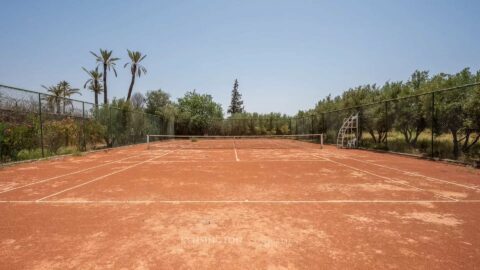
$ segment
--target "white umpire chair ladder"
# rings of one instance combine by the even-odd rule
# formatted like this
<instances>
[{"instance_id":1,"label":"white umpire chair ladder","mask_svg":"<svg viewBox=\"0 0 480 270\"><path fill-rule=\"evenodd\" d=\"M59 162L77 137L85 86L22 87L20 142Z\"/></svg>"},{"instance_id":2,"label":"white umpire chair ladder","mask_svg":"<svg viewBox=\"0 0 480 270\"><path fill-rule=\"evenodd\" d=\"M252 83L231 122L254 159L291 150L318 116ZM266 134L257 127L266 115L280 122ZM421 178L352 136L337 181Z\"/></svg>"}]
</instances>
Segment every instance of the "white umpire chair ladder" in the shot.
<instances>
[{"instance_id":1,"label":"white umpire chair ladder","mask_svg":"<svg viewBox=\"0 0 480 270\"><path fill-rule=\"evenodd\" d=\"M358 128L359 124L359 120L358 113L353 113L348 117L343 120L343 123L338 133L337 138L337 147L340 148L356 148L358 145L358 135L359 130Z\"/></svg>"}]
</instances>

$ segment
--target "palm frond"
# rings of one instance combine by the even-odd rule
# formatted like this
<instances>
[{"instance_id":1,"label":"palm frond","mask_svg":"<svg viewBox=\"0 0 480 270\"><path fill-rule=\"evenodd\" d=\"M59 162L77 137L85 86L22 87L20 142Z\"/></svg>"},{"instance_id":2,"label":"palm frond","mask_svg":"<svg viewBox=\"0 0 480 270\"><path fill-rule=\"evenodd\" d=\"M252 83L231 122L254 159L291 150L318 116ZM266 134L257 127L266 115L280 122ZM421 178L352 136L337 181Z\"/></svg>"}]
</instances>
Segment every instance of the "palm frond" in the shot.
<instances>
[{"instance_id":1,"label":"palm frond","mask_svg":"<svg viewBox=\"0 0 480 270\"><path fill-rule=\"evenodd\" d=\"M92 81L94 80L90 79L86 81L83 87L85 89L87 85L88 84L94 82Z\"/></svg>"}]
</instances>

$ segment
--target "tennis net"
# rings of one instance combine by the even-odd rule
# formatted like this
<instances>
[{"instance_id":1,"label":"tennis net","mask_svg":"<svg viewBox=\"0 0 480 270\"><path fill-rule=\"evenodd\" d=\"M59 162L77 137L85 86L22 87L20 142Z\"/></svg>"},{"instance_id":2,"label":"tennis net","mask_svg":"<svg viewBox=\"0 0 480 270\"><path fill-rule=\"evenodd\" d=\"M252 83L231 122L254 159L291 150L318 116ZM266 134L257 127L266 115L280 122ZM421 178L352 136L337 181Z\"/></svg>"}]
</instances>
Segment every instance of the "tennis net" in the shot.
<instances>
[{"instance_id":1,"label":"tennis net","mask_svg":"<svg viewBox=\"0 0 480 270\"><path fill-rule=\"evenodd\" d=\"M148 149L280 149L323 148L323 134L303 134L301 135L280 135L242 136L194 136L172 135L147 135L147 141Z\"/></svg>"}]
</instances>

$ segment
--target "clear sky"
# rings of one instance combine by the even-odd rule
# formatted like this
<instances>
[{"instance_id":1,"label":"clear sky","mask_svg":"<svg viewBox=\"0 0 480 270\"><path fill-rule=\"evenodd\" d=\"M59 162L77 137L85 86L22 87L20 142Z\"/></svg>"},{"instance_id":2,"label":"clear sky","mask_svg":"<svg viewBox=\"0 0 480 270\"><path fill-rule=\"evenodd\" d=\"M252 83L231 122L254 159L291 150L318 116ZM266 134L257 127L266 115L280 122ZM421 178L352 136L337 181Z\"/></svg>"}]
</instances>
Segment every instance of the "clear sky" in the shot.
<instances>
[{"instance_id":1,"label":"clear sky","mask_svg":"<svg viewBox=\"0 0 480 270\"><path fill-rule=\"evenodd\" d=\"M415 69L452 73L467 67L480 70L480 1L431 0L401 1L386 0L370 1L302 1L260 0L216 1L212 0L184 1L118 1L29 0L15 1L1 0L0 31L0 83L40 91L40 85L50 85L66 79L75 87L82 87L87 77L80 67L94 68L95 62L89 51L104 48L111 49L121 60L118 67L119 77L109 79L110 96L126 97L130 77L129 70L122 67L127 60L126 49L138 50L148 55L143 64L149 71L136 82L134 93L161 88L176 98L193 89L210 94L227 109L234 79L238 78L247 111L294 113L301 109L312 108L317 101L330 93L336 95L351 87L368 83L383 83L388 80L406 80ZM86 90L79 99L93 101L93 95Z\"/></svg>"}]
</instances>

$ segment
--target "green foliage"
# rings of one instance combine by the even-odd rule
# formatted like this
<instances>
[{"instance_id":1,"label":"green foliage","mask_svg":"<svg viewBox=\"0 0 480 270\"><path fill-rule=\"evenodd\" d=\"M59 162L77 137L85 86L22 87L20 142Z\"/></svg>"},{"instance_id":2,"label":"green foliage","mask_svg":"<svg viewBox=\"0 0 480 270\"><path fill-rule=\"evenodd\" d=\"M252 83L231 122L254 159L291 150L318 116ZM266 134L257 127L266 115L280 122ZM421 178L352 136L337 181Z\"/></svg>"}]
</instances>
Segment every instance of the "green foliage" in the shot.
<instances>
[{"instance_id":1,"label":"green foliage","mask_svg":"<svg viewBox=\"0 0 480 270\"><path fill-rule=\"evenodd\" d=\"M103 73L99 72L98 67L98 66L94 69L96 70L91 70L89 71L86 69L82 67L83 70L88 74L89 78L85 83L83 87L86 88L88 84L88 89L92 91L94 95L95 106L98 106L98 96L103 90L103 86L101 82L102 76L103 78Z\"/></svg>"},{"instance_id":2,"label":"green foliage","mask_svg":"<svg viewBox=\"0 0 480 270\"><path fill-rule=\"evenodd\" d=\"M443 73L432 76L426 71L415 71L407 82L387 82L383 86L369 85L360 86L347 90L340 96L332 98L330 95L318 102L313 112L324 117L322 121L322 130L327 133L327 141L333 142L344 118L348 117L352 113L359 112L360 122L360 138L363 146L380 149L387 149L403 152L419 151L424 152L432 151L431 146L426 142L432 138L421 138L428 131L434 133L435 138L445 138L441 140L434 139L434 156L456 159L469 159L479 155L478 148L480 137L480 89L479 85L439 92L432 95L433 91L480 82L480 71L473 75L468 68L452 75ZM302 120L306 112L300 111L296 116Z\"/></svg>"},{"instance_id":3,"label":"green foliage","mask_svg":"<svg viewBox=\"0 0 480 270\"><path fill-rule=\"evenodd\" d=\"M38 140L37 134L34 125L29 123L11 124L7 123L0 123L0 159L11 158L9 159L17 160L18 153L23 150L29 150L33 149L36 145Z\"/></svg>"},{"instance_id":4,"label":"green foliage","mask_svg":"<svg viewBox=\"0 0 480 270\"><path fill-rule=\"evenodd\" d=\"M16 157L16 160L19 161L25 160L38 159L42 158L42 150L39 148L35 148L37 149L30 149L32 150L27 149L23 149L19 151Z\"/></svg>"},{"instance_id":5,"label":"green foliage","mask_svg":"<svg viewBox=\"0 0 480 270\"><path fill-rule=\"evenodd\" d=\"M239 86L238 81L236 78L234 84L232 91L231 98L231 103L228 110L228 113L234 115L232 114L242 113L244 112L243 103L243 102L241 99L241 95L238 89Z\"/></svg>"},{"instance_id":6,"label":"green foliage","mask_svg":"<svg viewBox=\"0 0 480 270\"><path fill-rule=\"evenodd\" d=\"M73 146L63 146L59 148L56 153L58 155L64 155L73 154L78 155L80 152L77 147Z\"/></svg>"},{"instance_id":7,"label":"green foliage","mask_svg":"<svg viewBox=\"0 0 480 270\"><path fill-rule=\"evenodd\" d=\"M177 131L181 134L208 134L211 129L211 127L217 119L222 119L223 117L222 106L218 103L214 102L212 96L205 94L198 94L195 90L186 93L183 97L178 99L178 108L179 112L176 129L178 127Z\"/></svg>"},{"instance_id":8,"label":"green foliage","mask_svg":"<svg viewBox=\"0 0 480 270\"><path fill-rule=\"evenodd\" d=\"M167 106L172 104L169 94L160 89L152 91L148 91L146 95L146 107L145 112L151 114L156 114L164 117L168 115L166 108Z\"/></svg>"},{"instance_id":9,"label":"green foliage","mask_svg":"<svg viewBox=\"0 0 480 270\"><path fill-rule=\"evenodd\" d=\"M130 66L131 76L132 74L131 82L128 91L127 97L127 101L129 101L131 97L132 92L135 81L136 75L140 78L142 74L146 74L147 72L146 68L139 63L144 60L146 56L141 53L141 52L137 51L133 51L127 50L128 54L129 57L131 62L125 64L124 67Z\"/></svg>"},{"instance_id":10,"label":"green foliage","mask_svg":"<svg viewBox=\"0 0 480 270\"><path fill-rule=\"evenodd\" d=\"M97 121L88 119L89 120L85 120L84 130L86 143L87 145L91 145L93 149L97 148L97 145L101 145L104 143L104 139L107 134L107 129L104 125Z\"/></svg>"},{"instance_id":11,"label":"green foliage","mask_svg":"<svg viewBox=\"0 0 480 270\"><path fill-rule=\"evenodd\" d=\"M116 66L116 62L120 59L112 56L113 52L111 49L110 51L106 49L100 49L100 53L98 54L95 53L91 51L90 52L95 58L96 61L98 65L103 67L103 78L104 100L104 105L108 104L108 100L107 79L108 71L113 70L116 77L117 73L115 68Z\"/></svg>"},{"instance_id":12,"label":"green foliage","mask_svg":"<svg viewBox=\"0 0 480 270\"><path fill-rule=\"evenodd\" d=\"M74 119L70 118L65 118L60 120L54 120L46 121L43 125L43 132L44 144L46 148L49 151L53 153L57 153L61 146L67 146L73 144L78 144L80 140L79 131L80 127L75 123Z\"/></svg>"}]
</instances>

